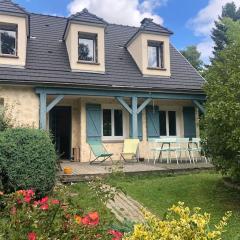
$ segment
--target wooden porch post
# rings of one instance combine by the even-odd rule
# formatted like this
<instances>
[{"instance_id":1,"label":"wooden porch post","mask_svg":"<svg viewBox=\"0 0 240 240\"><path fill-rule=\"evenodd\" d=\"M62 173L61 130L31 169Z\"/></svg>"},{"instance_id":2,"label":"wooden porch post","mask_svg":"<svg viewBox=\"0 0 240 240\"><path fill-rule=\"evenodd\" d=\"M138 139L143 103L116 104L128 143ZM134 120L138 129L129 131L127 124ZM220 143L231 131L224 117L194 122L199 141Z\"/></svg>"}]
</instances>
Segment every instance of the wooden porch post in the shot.
<instances>
[{"instance_id":1,"label":"wooden porch post","mask_svg":"<svg viewBox=\"0 0 240 240\"><path fill-rule=\"evenodd\" d=\"M47 107L47 103L46 98L47 100L47 94L45 92L41 92L40 95L40 129L42 129L46 130L46 119Z\"/></svg>"},{"instance_id":2,"label":"wooden porch post","mask_svg":"<svg viewBox=\"0 0 240 240\"><path fill-rule=\"evenodd\" d=\"M137 119L138 113L138 105L137 107L138 98L135 96L133 96L132 99L132 138L138 138L138 117Z\"/></svg>"}]
</instances>

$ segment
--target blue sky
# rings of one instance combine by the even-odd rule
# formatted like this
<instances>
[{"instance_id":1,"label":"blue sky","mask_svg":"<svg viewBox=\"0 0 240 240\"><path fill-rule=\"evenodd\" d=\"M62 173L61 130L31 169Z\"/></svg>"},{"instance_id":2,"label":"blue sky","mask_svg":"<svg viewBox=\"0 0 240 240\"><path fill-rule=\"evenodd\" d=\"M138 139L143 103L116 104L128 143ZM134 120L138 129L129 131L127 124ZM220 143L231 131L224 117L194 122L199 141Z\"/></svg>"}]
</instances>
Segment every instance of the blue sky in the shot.
<instances>
[{"instance_id":1,"label":"blue sky","mask_svg":"<svg viewBox=\"0 0 240 240\"><path fill-rule=\"evenodd\" d=\"M172 42L178 49L182 49L189 45L196 45L202 54L202 58L206 63L211 52L212 43L210 36L211 31L214 21L220 13L223 4L231 0L100 0L21 0L15 0L15 2L26 8L30 12L40 13L54 15L67 16L71 13L81 10L85 6L92 12L99 16L104 18L110 22L122 23L123 24L135 25L144 17L153 17L153 19L167 27L173 31ZM240 6L240 0L234 0L238 6L238 3ZM127 18L131 13L135 17Z\"/></svg>"}]
</instances>

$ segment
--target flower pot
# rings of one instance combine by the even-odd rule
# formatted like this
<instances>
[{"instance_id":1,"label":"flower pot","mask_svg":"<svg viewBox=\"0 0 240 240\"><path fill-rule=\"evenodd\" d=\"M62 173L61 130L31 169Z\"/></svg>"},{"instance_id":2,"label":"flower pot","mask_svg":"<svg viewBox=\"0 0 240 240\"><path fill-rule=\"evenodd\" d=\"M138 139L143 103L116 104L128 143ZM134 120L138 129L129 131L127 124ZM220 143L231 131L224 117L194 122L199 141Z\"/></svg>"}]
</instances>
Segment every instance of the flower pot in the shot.
<instances>
[{"instance_id":1,"label":"flower pot","mask_svg":"<svg viewBox=\"0 0 240 240\"><path fill-rule=\"evenodd\" d=\"M73 173L73 169L70 167L64 167L64 174L71 175Z\"/></svg>"}]
</instances>

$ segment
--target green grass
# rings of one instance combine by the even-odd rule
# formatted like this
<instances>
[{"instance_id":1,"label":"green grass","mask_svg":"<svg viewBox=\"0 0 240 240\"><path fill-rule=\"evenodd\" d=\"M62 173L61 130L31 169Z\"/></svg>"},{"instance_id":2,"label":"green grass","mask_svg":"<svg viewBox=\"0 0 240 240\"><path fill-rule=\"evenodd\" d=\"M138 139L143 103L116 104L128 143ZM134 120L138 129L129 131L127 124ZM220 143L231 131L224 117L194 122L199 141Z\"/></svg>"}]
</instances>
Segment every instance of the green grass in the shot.
<instances>
[{"instance_id":1,"label":"green grass","mask_svg":"<svg viewBox=\"0 0 240 240\"><path fill-rule=\"evenodd\" d=\"M163 216L166 211L170 206L179 201L183 201L188 207L201 207L203 211L211 213L213 224L218 222L225 212L230 210L234 213L230 220L227 229L227 233L224 234L224 239L231 240L236 239L240 239L240 192L228 188L223 185L221 176L214 173L204 173L194 174L163 177L164 176L152 175L114 177L109 180L110 184L120 187L123 191L127 193L146 207L153 213L159 216Z\"/></svg>"}]
</instances>

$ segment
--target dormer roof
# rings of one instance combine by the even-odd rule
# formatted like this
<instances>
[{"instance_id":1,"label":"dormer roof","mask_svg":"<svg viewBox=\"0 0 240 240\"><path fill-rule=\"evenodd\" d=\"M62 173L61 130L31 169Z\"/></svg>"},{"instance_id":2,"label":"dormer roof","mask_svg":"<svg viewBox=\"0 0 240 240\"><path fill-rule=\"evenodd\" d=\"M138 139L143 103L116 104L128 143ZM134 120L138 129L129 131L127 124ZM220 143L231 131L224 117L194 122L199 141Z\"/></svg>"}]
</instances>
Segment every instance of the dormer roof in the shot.
<instances>
[{"instance_id":1,"label":"dormer roof","mask_svg":"<svg viewBox=\"0 0 240 240\"><path fill-rule=\"evenodd\" d=\"M141 22L141 27L140 25L139 31L155 32L157 33L169 35L173 34L173 32L166 28L160 25L153 22L153 19L149 18L144 18Z\"/></svg>"},{"instance_id":2,"label":"dormer roof","mask_svg":"<svg viewBox=\"0 0 240 240\"><path fill-rule=\"evenodd\" d=\"M154 23L152 18L145 18L141 21L141 25L136 33L130 38L126 44L126 46L130 45L130 44L133 40L137 38L137 36L141 33L150 33L155 34L166 35L168 36L173 34L174 33L170 30L164 27L159 24Z\"/></svg>"},{"instance_id":3,"label":"dormer roof","mask_svg":"<svg viewBox=\"0 0 240 240\"><path fill-rule=\"evenodd\" d=\"M105 25L108 23L105 20L91 13L90 13L85 7L82 11L72 15L68 18L68 20L77 21L84 23L96 24L101 25Z\"/></svg>"},{"instance_id":4,"label":"dormer roof","mask_svg":"<svg viewBox=\"0 0 240 240\"><path fill-rule=\"evenodd\" d=\"M5 14L18 15L28 15L28 12L23 8L18 5L19 4L14 3L10 0L0 0L0 12L7 13Z\"/></svg>"}]
</instances>

